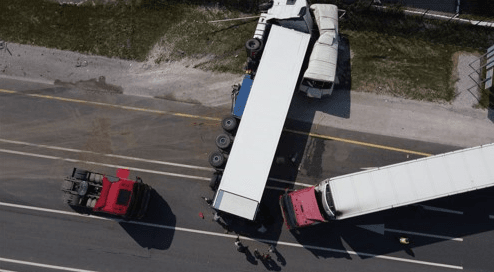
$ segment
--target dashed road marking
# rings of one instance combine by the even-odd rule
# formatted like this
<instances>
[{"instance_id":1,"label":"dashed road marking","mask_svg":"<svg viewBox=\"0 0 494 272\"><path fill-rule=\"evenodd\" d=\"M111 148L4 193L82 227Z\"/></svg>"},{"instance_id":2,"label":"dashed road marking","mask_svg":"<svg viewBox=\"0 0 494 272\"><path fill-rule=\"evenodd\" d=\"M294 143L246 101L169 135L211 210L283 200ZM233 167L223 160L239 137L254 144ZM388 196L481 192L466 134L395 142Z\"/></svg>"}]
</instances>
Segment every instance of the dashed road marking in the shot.
<instances>
[{"instance_id":1,"label":"dashed road marking","mask_svg":"<svg viewBox=\"0 0 494 272\"><path fill-rule=\"evenodd\" d=\"M93 270L87 270L74 268L59 266L55 265L51 265L39 263L24 261L12 259L4 258L0 257L0 262L4 262L33 266L43 268L53 269L60 270L78 272L97 272ZM0 270L1 271L8 271L6 270Z\"/></svg>"},{"instance_id":2,"label":"dashed road marking","mask_svg":"<svg viewBox=\"0 0 494 272\"><path fill-rule=\"evenodd\" d=\"M53 160L60 160L77 163L82 163L101 166L113 168L123 168L135 171L161 175L185 178L206 181L210 181L210 177L204 177L188 175L181 174L169 172L159 171L134 167L119 165L110 164L87 161L61 157L25 152L3 149L0 148L0 152L19 155L48 159ZM267 189L270 189L284 191L286 190L283 188L276 187L270 186L266 186ZM296 182L295 185L299 185Z\"/></svg>"},{"instance_id":3,"label":"dashed road marking","mask_svg":"<svg viewBox=\"0 0 494 272\"><path fill-rule=\"evenodd\" d=\"M463 212L459 211L452 210L448 209L441 208L430 206L419 204L416 205L421 207L427 210L435 211L449 213L463 215Z\"/></svg>"},{"instance_id":4,"label":"dashed road marking","mask_svg":"<svg viewBox=\"0 0 494 272\"><path fill-rule=\"evenodd\" d=\"M385 228L385 231L411 235L428 237L440 239L456 241L461 242L463 242L463 238L450 237L448 236L438 235L422 233L409 231L400 230Z\"/></svg>"},{"instance_id":5,"label":"dashed road marking","mask_svg":"<svg viewBox=\"0 0 494 272\"><path fill-rule=\"evenodd\" d=\"M390 260L402 262L418 264L439 267L461 270L464 268L460 266L438 263L395 257L383 255L377 255L368 253L337 249L326 247L307 245L296 243L254 238L239 236L244 240L256 241L273 244L302 248L325 251L361 256L365 256L380 259ZM75 216L90 217L95 219L110 220L119 222L139 225L160 228L192 233L214 236L236 239L237 235L226 234L194 229L150 223L134 221L127 221L120 219L109 219L104 217L83 215L73 212L69 212L56 210L16 204L0 202L0 206L48 212Z\"/></svg>"},{"instance_id":6,"label":"dashed road marking","mask_svg":"<svg viewBox=\"0 0 494 272\"><path fill-rule=\"evenodd\" d=\"M207 167L196 166L176 163L162 161L138 158L120 155L100 153L91 151L66 148L61 147L30 143L19 141L9 140L0 138L0 142L15 144L21 145L25 145L39 148L43 148L71 152L92 154L100 156L115 158L130 160L143 162L173 166L201 170L210 171L214 171L214 169Z\"/></svg>"},{"instance_id":7,"label":"dashed road marking","mask_svg":"<svg viewBox=\"0 0 494 272\"><path fill-rule=\"evenodd\" d=\"M9 150L4 149L0 149L0 153L1 152L20 155L27 156L36 157L54 160L61 160L69 162L79 163L83 163L102 166L113 168L123 168L131 170L136 171L155 174L169 176L179 177L193 179L201 180L205 180L209 181L210 178L188 175L179 174L175 173L159 171L151 170L126 166L109 164L74 159L38 154L25 152Z\"/></svg>"}]
</instances>

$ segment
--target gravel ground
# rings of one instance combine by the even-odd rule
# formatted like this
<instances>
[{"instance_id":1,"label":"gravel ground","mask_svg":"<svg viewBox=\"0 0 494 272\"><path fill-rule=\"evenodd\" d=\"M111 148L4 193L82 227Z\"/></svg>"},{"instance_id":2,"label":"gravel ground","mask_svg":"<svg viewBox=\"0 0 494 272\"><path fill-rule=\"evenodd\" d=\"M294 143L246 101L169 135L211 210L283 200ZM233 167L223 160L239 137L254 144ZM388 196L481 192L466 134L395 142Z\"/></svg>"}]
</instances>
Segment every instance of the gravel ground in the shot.
<instances>
[{"instance_id":1,"label":"gravel ground","mask_svg":"<svg viewBox=\"0 0 494 272\"><path fill-rule=\"evenodd\" d=\"M163 63L158 66L154 61L154 56L157 56L156 52L151 52L149 59L145 62L138 62L98 56L86 55L74 52L12 43L8 43L6 48L0 51L0 75L19 77L46 83L52 83L64 86L73 86L85 90L93 90L124 94L168 99L201 104L208 106L218 106L230 103L231 86L241 80L241 76L233 74L208 72L190 67L205 60L194 60L186 59L180 62Z\"/></svg>"},{"instance_id":2,"label":"gravel ground","mask_svg":"<svg viewBox=\"0 0 494 272\"><path fill-rule=\"evenodd\" d=\"M480 80L479 74L474 71L480 68L480 63L477 55L466 53L462 53L458 55L456 71L458 77L458 81L456 83L456 90L457 94L452 104L455 108L470 108L478 104L480 97L479 89L477 84Z\"/></svg>"},{"instance_id":3,"label":"gravel ground","mask_svg":"<svg viewBox=\"0 0 494 272\"><path fill-rule=\"evenodd\" d=\"M3 77L74 87L82 91L98 91L159 98L201 104L205 106L229 108L231 85L240 82L242 75L207 72L191 67L205 60L185 60L178 62L155 64L154 59L161 48L154 48L146 62L138 62L87 55L72 52L12 43L8 43L6 48L0 51L0 89ZM472 69L467 65L475 59L473 55L459 54L457 91L460 93L452 104L415 101L346 90L336 90L332 97L314 101L300 95L295 95L288 118L311 123L317 127L325 126L349 130L466 147L494 142L494 115L492 111L472 108L478 96L476 88L470 88L475 84L468 76Z\"/></svg>"}]
</instances>

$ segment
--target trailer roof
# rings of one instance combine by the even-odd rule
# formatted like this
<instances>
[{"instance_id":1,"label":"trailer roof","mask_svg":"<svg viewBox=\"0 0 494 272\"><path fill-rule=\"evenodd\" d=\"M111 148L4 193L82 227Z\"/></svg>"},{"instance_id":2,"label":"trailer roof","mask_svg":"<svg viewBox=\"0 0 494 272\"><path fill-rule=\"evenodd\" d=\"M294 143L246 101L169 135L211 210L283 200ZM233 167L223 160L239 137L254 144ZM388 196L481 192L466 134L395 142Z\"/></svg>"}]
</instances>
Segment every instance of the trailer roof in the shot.
<instances>
[{"instance_id":1,"label":"trailer roof","mask_svg":"<svg viewBox=\"0 0 494 272\"><path fill-rule=\"evenodd\" d=\"M242 117L221 181L213 206L218 209L242 217L253 220L263 193L274 156L286 117L299 76L301 68L310 39L310 35L273 25L270 31L264 50Z\"/></svg>"},{"instance_id":2,"label":"trailer roof","mask_svg":"<svg viewBox=\"0 0 494 272\"><path fill-rule=\"evenodd\" d=\"M490 164L494 159L494 144L481 146L410 161L388 166L333 178L329 180L336 211L342 212L338 219L347 218L387 209L406 205L492 186L494 186L494 168Z\"/></svg>"}]
</instances>

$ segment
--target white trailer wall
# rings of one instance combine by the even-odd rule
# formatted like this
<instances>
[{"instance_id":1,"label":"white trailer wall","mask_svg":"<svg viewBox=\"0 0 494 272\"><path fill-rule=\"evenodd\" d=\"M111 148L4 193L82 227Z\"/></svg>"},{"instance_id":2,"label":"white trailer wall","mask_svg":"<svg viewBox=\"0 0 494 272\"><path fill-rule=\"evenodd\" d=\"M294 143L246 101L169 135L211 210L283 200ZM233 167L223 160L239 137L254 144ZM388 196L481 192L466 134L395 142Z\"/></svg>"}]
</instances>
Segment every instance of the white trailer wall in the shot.
<instances>
[{"instance_id":1,"label":"white trailer wall","mask_svg":"<svg viewBox=\"0 0 494 272\"><path fill-rule=\"evenodd\" d=\"M254 220L264 190L286 117L301 69L311 35L273 25L270 31L265 47L240 124L213 204L216 209L236 215L250 220Z\"/></svg>"},{"instance_id":2,"label":"white trailer wall","mask_svg":"<svg viewBox=\"0 0 494 272\"><path fill-rule=\"evenodd\" d=\"M490 144L411 161L329 179L323 182L329 182L336 210L342 214L336 218L342 219L361 215L451 195L487 187L494 186L494 168L491 164L494 160L494 144Z\"/></svg>"}]
</instances>

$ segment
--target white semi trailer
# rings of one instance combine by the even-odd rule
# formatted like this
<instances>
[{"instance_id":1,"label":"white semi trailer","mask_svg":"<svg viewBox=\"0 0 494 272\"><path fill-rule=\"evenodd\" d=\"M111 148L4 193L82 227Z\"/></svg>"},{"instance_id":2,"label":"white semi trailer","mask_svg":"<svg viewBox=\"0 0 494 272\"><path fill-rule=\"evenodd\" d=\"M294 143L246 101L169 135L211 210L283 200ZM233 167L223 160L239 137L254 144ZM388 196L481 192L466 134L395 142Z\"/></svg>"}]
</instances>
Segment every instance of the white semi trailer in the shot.
<instances>
[{"instance_id":1,"label":"white semi trailer","mask_svg":"<svg viewBox=\"0 0 494 272\"><path fill-rule=\"evenodd\" d=\"M327 179L315 186L287 193L280 197L280 204L286 224L291 229L304 227L331 220L340 220L434 199L494 186L494 168L490 164L494 159L494 143L476 147L424 158L369 170Z\"/></svg>"},{"instance_id":2,"label":"white semi trailer","mask_svg":"<svg viewBox=\"0 0 494 272\"><path fill-rule=\"evenodd\" d=\"M286 117L311 35L274 25L271 28L263 54L242 113L241 120L223 172L217 173L214 179L218 179L219 184L213 203L213 207L218 210L251 220L255 219L264 190ZM224 159L219 158L222 154L211 155L210 161L214 166L221 167L223 163L214 164ZM235 107L241 107L238 103Z\"/></svg>"},{"instance_id":3,"label":"white semi trailer","mask_svg":"<svg viewBox=\"0 0 494 272\"><path fill-rule=\"evenodd\" d=\"M255 220L268 177L294 91L301 90L313 97L320 97L332 89L332 84L324 84L320 81L334 80L335 67L327 69L329 61L336 65L336 56L331 57L327 54L337 52L337 26L334 22L336 6L330 5L314 5L313 13L320 24L319 31L324 40L316 42L309 63L309 67L302 78L304 64L309 56L309 45L315 43L314 38L313 20L307 0L277 0L269 3L260 17L253 38L247 42L248 64L242 84L234 88L232 95L232 115L222 120L222 126L225 131L215 139L219 150L210 154L209 159L210 164L217 169L211 180L210 187L216 192L212 205L215 209L251 220ZM318 60L322 58L332 59L324 64Z\"/></svg>"}]
</instances>

